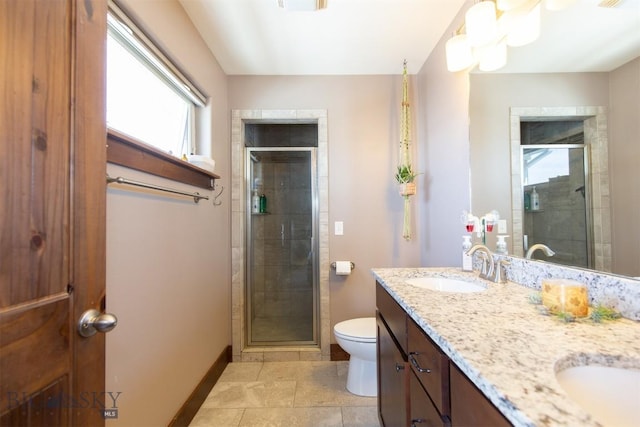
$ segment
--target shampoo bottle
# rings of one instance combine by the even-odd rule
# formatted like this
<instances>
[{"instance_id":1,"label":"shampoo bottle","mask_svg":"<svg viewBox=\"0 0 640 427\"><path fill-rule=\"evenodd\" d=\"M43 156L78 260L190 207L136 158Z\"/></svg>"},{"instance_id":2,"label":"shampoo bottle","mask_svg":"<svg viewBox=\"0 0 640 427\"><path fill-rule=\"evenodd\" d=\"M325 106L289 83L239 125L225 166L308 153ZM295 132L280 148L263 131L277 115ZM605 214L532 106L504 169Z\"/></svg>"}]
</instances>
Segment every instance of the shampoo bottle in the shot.
<instances>
[{"instance_id":1,"label":"shampoo bottle","mask_svg":"<svg viewBox=\"0 0 640 427\"><path fill-rule=\"evenodd\" d=\"M471 240L471 236L463 236L462 253L462 271L472 271L473 267L472 256L467 253L472 246Z\"/></svg>"},{"instance_id":2,"label":"shampoo bottle","mask_svg":"<svg viewBox=\"0 0 640 427\"><path fill-rule=\"evenodd\" d=\"M259 212L262 213L267 213L267 199L265 195L263 194L259 196Z\"/></svg>"},{"instance_id":3,"label":"shampoo bottle","mask_svg":"<svg viewBox=\"0 0 640 427\"><path fill-rule=\"evenodd\" d=\"M540 209L539 195L536 190L535 185L531 194L531 210L536 211Z\"/></svg>"}]
</instances>

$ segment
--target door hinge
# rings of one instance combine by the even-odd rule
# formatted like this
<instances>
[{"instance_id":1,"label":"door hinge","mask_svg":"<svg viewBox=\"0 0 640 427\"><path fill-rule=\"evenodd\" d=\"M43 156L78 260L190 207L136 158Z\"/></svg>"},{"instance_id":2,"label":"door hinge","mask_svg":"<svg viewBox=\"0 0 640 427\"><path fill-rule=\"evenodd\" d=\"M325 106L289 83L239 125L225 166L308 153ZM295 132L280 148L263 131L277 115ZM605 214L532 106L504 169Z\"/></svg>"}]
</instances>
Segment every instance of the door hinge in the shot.
<instances>
[{"instance_id":1,"label":"door hinge","mask_svg":"<svg viewBox=\"0 0 640 427\"><path fill-rule=\"evenodd\" d=\"M74 289L74 286L72 284L68 284L67 287L67 293L69 294L73 293Z\"/></svg>"}]
</instances>

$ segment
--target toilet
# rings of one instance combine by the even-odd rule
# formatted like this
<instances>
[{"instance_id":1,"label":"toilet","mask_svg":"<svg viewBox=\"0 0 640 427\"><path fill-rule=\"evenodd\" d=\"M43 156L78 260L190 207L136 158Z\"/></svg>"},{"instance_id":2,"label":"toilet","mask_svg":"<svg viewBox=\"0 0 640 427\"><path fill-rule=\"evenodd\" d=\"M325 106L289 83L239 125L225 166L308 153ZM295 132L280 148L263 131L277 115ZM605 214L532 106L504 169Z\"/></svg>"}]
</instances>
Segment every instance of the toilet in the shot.
<instances>
[{"instance_id":1,"label":"toilet","mask_svg":"<svg viewBox=\"0 0 640 427\"><path fill-rule=\"evenodd\" d=\"M338 343L343 350L350 354L350 359L348 367L347 390L354 394L364 396L377 396L377 390L376 343L376 334L377 330L375 317L366 317L347 320L337 323L334 327L334 334Z\"/></svg>"}]
</instances>

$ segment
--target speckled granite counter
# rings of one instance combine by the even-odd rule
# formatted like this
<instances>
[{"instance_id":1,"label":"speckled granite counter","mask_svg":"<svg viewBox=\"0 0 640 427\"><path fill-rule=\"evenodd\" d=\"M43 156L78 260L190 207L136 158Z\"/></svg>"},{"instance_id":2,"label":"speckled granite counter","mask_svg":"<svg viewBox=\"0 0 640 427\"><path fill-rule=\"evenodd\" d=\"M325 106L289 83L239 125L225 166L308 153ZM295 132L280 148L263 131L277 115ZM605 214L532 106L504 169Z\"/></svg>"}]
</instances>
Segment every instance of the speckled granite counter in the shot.
<instances>
[{"instance_id":1,"label":"speckled granite counter","mask_svg":"<svg viewBox=\"0 0 640 427\"><path fill-rule=\"evenodd\" d=\"M599 426L588 414L565 394L555 377L555 368L589 364L640 368L640 323L626 319L597 324L589 322L564 323L555 318L539 314L528 298L533 290L515 283L498 284L479 279L476 273L467 273L455 268L382 268L371 270L374 276L406 311L409 315L506 417L516 426ZM406 284L405 279L426 276L459 278L484 284L488 290L476 293L447 293L427 290Z\"/></svg>"}]
</instances>

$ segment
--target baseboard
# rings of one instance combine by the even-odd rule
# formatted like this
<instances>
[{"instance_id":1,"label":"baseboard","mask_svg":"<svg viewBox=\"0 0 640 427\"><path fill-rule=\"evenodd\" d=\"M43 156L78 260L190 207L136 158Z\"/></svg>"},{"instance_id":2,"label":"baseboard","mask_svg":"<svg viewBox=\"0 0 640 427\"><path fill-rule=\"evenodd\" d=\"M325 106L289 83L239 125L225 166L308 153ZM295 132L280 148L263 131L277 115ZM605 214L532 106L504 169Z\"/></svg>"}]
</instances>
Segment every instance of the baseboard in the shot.
<instances>
[{"instance_id":1,"label":"baseboard","mask_svg":"<svg viewBox=\"0 0 640 427\"><path fill-rule=\"evenodd\" d=\"M330 360L333 361L348 361L350 357L348 353L341 348L338 344L330 344Z\"/></svg>"},{"instance_id":2,"label":"baseboard","mask_svg":"<svg viewBox=\"0 0 640 427\"><path fill-rule=\"evenodd\" d=\"M220 377L225 368L232 360L232 346L227 346L222 352L206 374L168 425L170 427L187 427L193 419L201 406Z\"/></svg>"}]
</instances>

